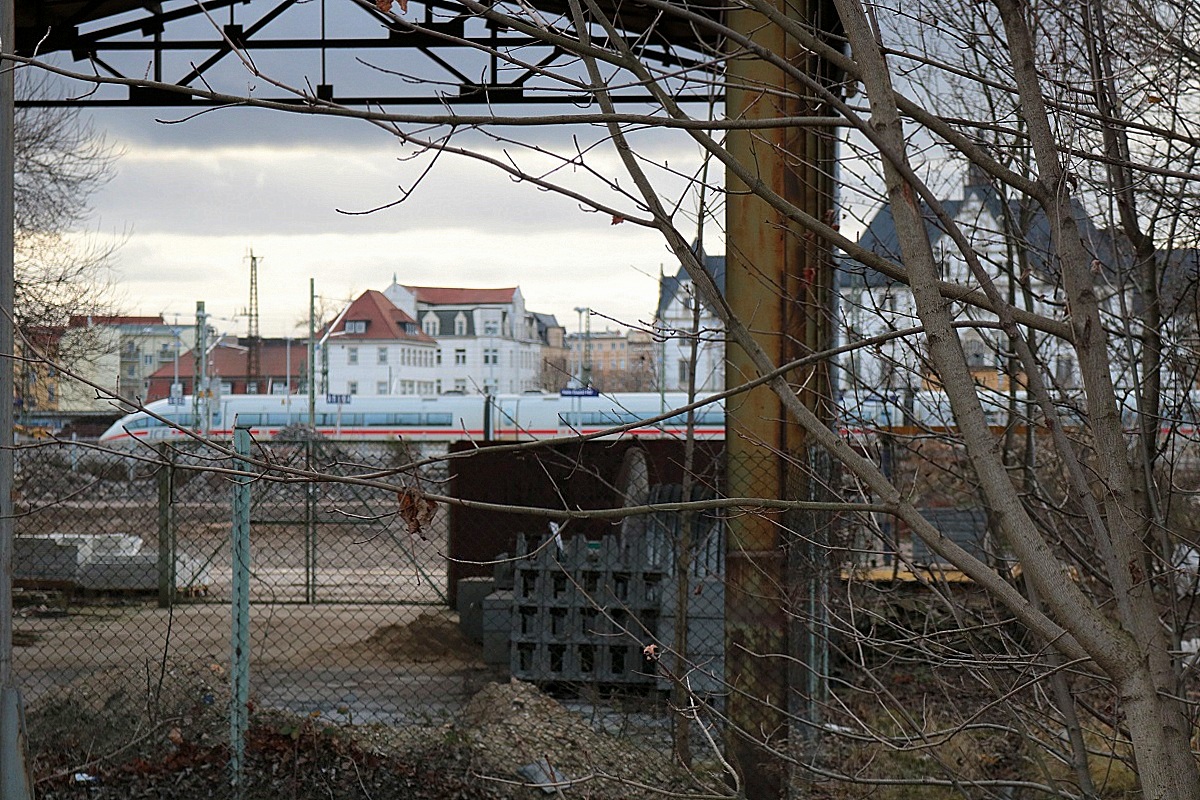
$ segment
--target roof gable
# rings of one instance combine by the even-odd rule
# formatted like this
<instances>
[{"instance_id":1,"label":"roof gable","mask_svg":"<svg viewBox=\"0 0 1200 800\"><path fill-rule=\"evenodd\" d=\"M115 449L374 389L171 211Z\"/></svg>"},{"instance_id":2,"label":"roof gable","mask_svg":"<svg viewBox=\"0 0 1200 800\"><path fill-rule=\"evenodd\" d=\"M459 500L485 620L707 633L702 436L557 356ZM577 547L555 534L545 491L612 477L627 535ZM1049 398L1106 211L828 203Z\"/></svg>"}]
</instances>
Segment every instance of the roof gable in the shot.
<instances>
[{"instance_id":1,"label":"roof gable","mask_svg":"<svg viewBox=\"0 0 1200 800\"><path fill-rule=\"evenodd\" d=\"M404 340L434 344L434 339L422 331L421 326L409 314L392 304L382 292L375 290L368 290L352 302L334 323L332 334L341 339L378 340Z\"/></svg>"},{"instance_id":2,"label":"roof gable","mask_svg":"<svg viewBox=\"0 0 1200 800\"><path fill-rule=\"evenodd\" d=\"M974 183L966 186L962 198L939 200L946 215L960 225L968 240L982 246L984 237L1002 235L978 223L984 214L989 215L999 229L1003 227L1005 214L1002 199L991 185ZM1058 274L1049 218L1040 206L1024 207L1021 199L1011 199L1009 203L1009 218L1024 222L1023 244L1033 270L1044 278L1052 278ZM857 242L861 247L898 264L902 262L898 233L890 204L884 204L874 215ZM862 286L879 287L893 284L892 279L848 256L842 255L837 261L837 283L841 286ZM1112 250L1083 209L1076 204L1074 216L1086 241L1098 259L1107 263L1107 254ZM936 249L943 238L948 237L943 226L929 206L922 201L921 210L930 244ZM979 215L968 219L959 219L974 200L980 204Z\"/></svg>"},{"instance_id":3,"label":"roof gable","mask_svg":"<svg viewBox=\"0 0 1200 800\"><path fill-rule=\"evenodd\" d=\"M682 264L674 276L663 275L660 279L660 291L656 314L656 318L660 320L664 318L668 309L677 297L682 286L691 280ZM721 294L725 294L726 268L726 255L710 255L704 254L703 259L704 268L709 273Z\"/></svg>"}]
</instances>

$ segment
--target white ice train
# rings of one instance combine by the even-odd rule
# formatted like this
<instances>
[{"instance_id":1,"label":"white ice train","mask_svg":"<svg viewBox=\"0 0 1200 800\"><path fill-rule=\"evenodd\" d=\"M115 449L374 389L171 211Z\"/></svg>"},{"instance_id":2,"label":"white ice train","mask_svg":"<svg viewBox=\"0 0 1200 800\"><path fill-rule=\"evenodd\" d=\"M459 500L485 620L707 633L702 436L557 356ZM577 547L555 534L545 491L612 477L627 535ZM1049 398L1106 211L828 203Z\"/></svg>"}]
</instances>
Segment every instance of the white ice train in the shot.
<instances>
[{"instance_id":1,"label":"white ice train","mask_svg":"<svg viewBox=\"0 0 1200 800\"><path fill-rule=\"evenodd\" d=\"M483 395L401 396L353 396L348 403L337 404L318 397L315 412L315 428L324 437L349 440L376 441L404 439L413 441L498 440L528 440L598 434L620 426L634 426L604 437L679 438L686 434L686 415L677 413L661 421L637 424L683 407L688 401L683 392L566 396L558 394L499 395L492 397L490 419L486 415ZM921 391L904 400L894 396L843 396L838 430L850 440L872 439L877 433L917 434L954 428L953 418L944 392ZM308 399L300 395L228 395L211 403L207 428L211 437L230 438L235 424L248 426L256 440L269 440L288 427L309 425ZM192 397L186 396L179 406L160 399L114 423L99 439L106 444L184 439L187 435L180 429L198 430ZM1016 418L1010 419L1007 395L983 389L979 394L989 424L996 430L1040 419L1040 413L1029 407L1024 392L1019 393ZM1192 391L1173 418L1162 421L1164 436L1196 436L1200 392ZM724 406L718 402L696 410L695 435L703 439L722 439L725 434ZM1079 411L1059 409L1060 423L1069 428L1080 427ZM1133 430L1133 414L1127 414L1126 428Z\"/></svg>"},{"instance_id":2,"label":"white ice train","mask_svg":"<svg viewBox=\"0 0 1200 800\"><path fill-rule=\"evenodd\" d=\"M632 423L632 428L612 435L639 438L675 438L685 435L686 415L678 413L662 421L637 424L686 405L685 393L621 393L586 396L551 394L498 395L491 398L491 419L485 419L485 398L481 395L403 396L353 396L349 402L335 403L318 397L315 408L315 427L319 434L330 438L365 441L529 440L595 434ZM207 432L214 438L230 438L235 425L246 426L257 440L269 440L288 427L309 425L309 403L304 395L227 395L211 402L207 414ZM186 396L175 406L165 399L155 401L115 422L99 439L103 444L181 440L200 428L191 396ZM710 439L724 437L724 411L718 403L696 410L695 431L697 438Z\"/></svg>"}]
</instances>

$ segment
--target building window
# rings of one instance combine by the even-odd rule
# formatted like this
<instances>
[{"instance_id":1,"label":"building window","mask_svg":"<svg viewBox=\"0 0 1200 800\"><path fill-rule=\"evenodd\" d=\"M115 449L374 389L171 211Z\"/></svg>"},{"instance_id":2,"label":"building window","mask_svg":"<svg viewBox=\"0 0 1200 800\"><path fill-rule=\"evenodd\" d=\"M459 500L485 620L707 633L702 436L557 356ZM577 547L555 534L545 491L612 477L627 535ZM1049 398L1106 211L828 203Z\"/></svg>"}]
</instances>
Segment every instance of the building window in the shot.
<instances>
[{"instance_id":1,"label":"building window","mask_svg":"<svg viewBox=\"0 0 1200 800\"><path fill-rule=\"evenodd\" d=\"M966 339L963 343L963 347L968 367L973 370L983 369L989 367L988 349L985 343L976 339Z\"/></svg>"},{"instance_id":2,"label":"building window","mask_svg":"<svg viewBox=\"0 0 1200 800\"><path fill-rule=\"evenodd\" d=\"M463 336L467 335L467 317L461 312L456 316L454 325L455 327L454 336Z\"/></svg>"},{"instance_id":3,"label":"building window","mask_svg":"<svg viewBox=\"0 0 1200 800\"><path fill-rule=\"evenodd\" d=\"M483 352L483 363L486 365L498 365L499 361L498 356L498 350L494 348L486 348Z\"/></svg>"},{"instance_id":4,"label":"building window","mask_svg":"<svg viewBox=\"0 0 1200 800\"><path fill-rule=\"evenodd\" d=\"M345 333L350 334L365 334L367 329L368 321L364 320L350 320L345 323L344 328Z\"/></svg>"},{"instance_id":5,"label":"building window","mask_svg":"<svg viewBox=\"0 0 1200 800\"><path fill-rule=\"evenodd\" d=\"M377 355L377 364L387 365L388 361L388 347L384 346L378 348Z\"/></svg>"},{"instance_id":6,"label":"building window","mask_svg":"<svg viewBox=\"0 0 1200 800\"><path fill-rule=\"evenodd\" d=\"M437 316L432 312L428 312L423 319L423 329L426 334L432 337L436 337L440 335L440 322Z\"/></svg>"},{"instance_id":7,"label":"building window","mask_svg":"<svg viewBox=\"0 0 1200 800\"><path fill-rule=\"evenodd\" d=\"M459 366L466 365L467 362L466 349L455 349L454 354L454 364Z\"/></svg>"},{"instance_id":8,"label":"building window","mask_svg":"<svg viewBox=\"0 0 1200 800\"><path fill-rule=\"evenodd\" d=\"M358 381L349 381L347 384L347 393L351 395L358 395Z\"/></svg>"},{"instance_id":9,"label":"building window","mask_svg":"<svg viewBox=\"0 0 1200 800\"><path fill-rule=\"evenodd\" d=\"M388 394L388 385L387 381L378 381L376 387L376 395L384 395Z\"/></svg>"},{"instance_id":10,"label":"building window","mask_svg":"<svg viewBox=\"0 0 1200 800\"><path fill-rule=\"evenodd\" d=\"M144 355L142 361L144 366L153 366L154 362L154 355Z\"/></svg>"},{"instance_id":11,"label":"building window","mask_svg":"<svg viewBox=\"0 0 1200 800\"><path fill-rule=\"evenodd\" d=\"M258 383L252 381L246 383L246 394L258 394Z\"/></svg>"},{"instance_id":12,"label":"building window","mask_svg":"<svg viewBox=\"0 0 1200 800\"><path fill-rule=\"evenodd\" d=\"M1068 354L1061 354L1056 357L1056 373L1055 378L1060 388L1072 388L1076 387L1076 370L1074 357Z\"/></svg>"},{"instance_id":13,"label":"building window","mask_svg":"<svg viewBox=\"0 0 1200 800\"><path fill-rule=\"evenodd\" d=\"M442 382L440 379L435 381L434 385L436 394L442 394Z\"/></svg>"},{"instance_id":14,"label":"building window","mask_svg":"<svg viewBox=\"0 0 1200 800\"><path fill-rule=\"evenodd\" d=\"M499 334L499 325L497 321L493 320L489 320L484 322L484 334L488 336L494 336Z\"/></svg>"},{"instance_id":15,"label":"building window","mask_svg":"<svg viewBox=\"0 0 1200 800\"><path fill-rule=\"evenodd\" d=\"M438 349L436 352L435 361L435 365L438 366L442 365L442 350Z\"/></svg>"},{"instance_id":16,"label":"building window","mask_svg":"<svg viewBox=\"0 0 1200 800\"><path fill-rule=\"evenodd\" d=\"M358 347L347 347L346 351L347 355L347 364L352 365L358 365Z\"/></svg>"},{"instance_id":17,"label":"building window","mask_svg":"<svg viewBox=\"0 0 1200 800\"><path fill-rule=\"evenodd\" d=\"M454 384L454 391L461 393L465 392L466 388L466 379L455 379Z\"/></svg>"},{"instance_id":18,"label":"building window","mask_svg":"<svg viewBox=\"0 0 1200 800\"><path fill-rule=\"evenodd\" d=\"M689 381L690 371L690 365L688 360L680 360L678 363L678 372L679 384L681 387L687 385Z\"/></svg>"}]
</instances>

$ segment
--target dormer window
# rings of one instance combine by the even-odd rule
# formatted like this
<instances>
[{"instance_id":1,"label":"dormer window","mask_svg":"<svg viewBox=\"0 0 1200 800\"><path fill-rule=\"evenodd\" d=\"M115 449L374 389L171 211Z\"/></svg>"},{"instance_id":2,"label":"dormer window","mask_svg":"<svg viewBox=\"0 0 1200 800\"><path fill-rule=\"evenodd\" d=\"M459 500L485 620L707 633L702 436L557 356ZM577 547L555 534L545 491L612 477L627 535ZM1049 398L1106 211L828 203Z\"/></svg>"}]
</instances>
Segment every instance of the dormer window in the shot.
<instances>
[{"instance_id":1,"label":"dormer window","mask_svg":"<svg viewBox=\"0 0 1200 800\"><path fill-rule=\"evenodd\" d=\"M467 318L461 311L456 317L454 322L455 328L454 336L465 336L467 333Z\"/></svg>"},{"instance_id":2,"label":"dormer window","mask_svg":"<svg viewBox=\"0 0 1200 800\"><path fill-rule=\"evenodd\" d=\"M423 319L423 330L428 335L437 338L440 334L440 325L439 318L432 312L428 312Z\"/></svg>"},{"instance_id":3,"label":"dormer window","mask_svg":"<svg viewBox=\"0 0 1200 800\"><path fill-rule=\"evenodd\" d=\"M345 333L350 334L365 334L367 330L368 322L367 320L347 320L344 326Z\"/></svg>"}]
</instances>

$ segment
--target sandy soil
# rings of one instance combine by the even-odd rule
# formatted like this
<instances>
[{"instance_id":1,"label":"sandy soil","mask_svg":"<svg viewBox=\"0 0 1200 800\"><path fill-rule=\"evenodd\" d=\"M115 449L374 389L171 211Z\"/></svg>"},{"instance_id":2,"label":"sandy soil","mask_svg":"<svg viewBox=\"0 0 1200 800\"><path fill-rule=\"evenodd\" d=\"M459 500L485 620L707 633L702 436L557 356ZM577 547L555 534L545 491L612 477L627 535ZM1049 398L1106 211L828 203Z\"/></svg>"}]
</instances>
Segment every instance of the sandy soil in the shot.
<instances>
[{"instance_id":1,"label":"sandy soil","mask_svg":"<svg viewBox=\"0 0 1200 800\"><path fill-rule=\"evenodd\" d=\"M339 605L255 605L251 611L252 694L261 705L306 713L319 711L328 718L396 722L453 711L491 675L479 659L479 649L458 632L457 616L444 608L425 606ZM14 670L31 704L53 687L86 681L89 675L113 671L127 674L132 691L153 683L163 663L198 666L219 672L230 668L230 609L210 604L180 606L171 611L141 603L77 607L64 616L24 616L16 624L25 645L15 649Z\"/></svg>"}]
</instances>

